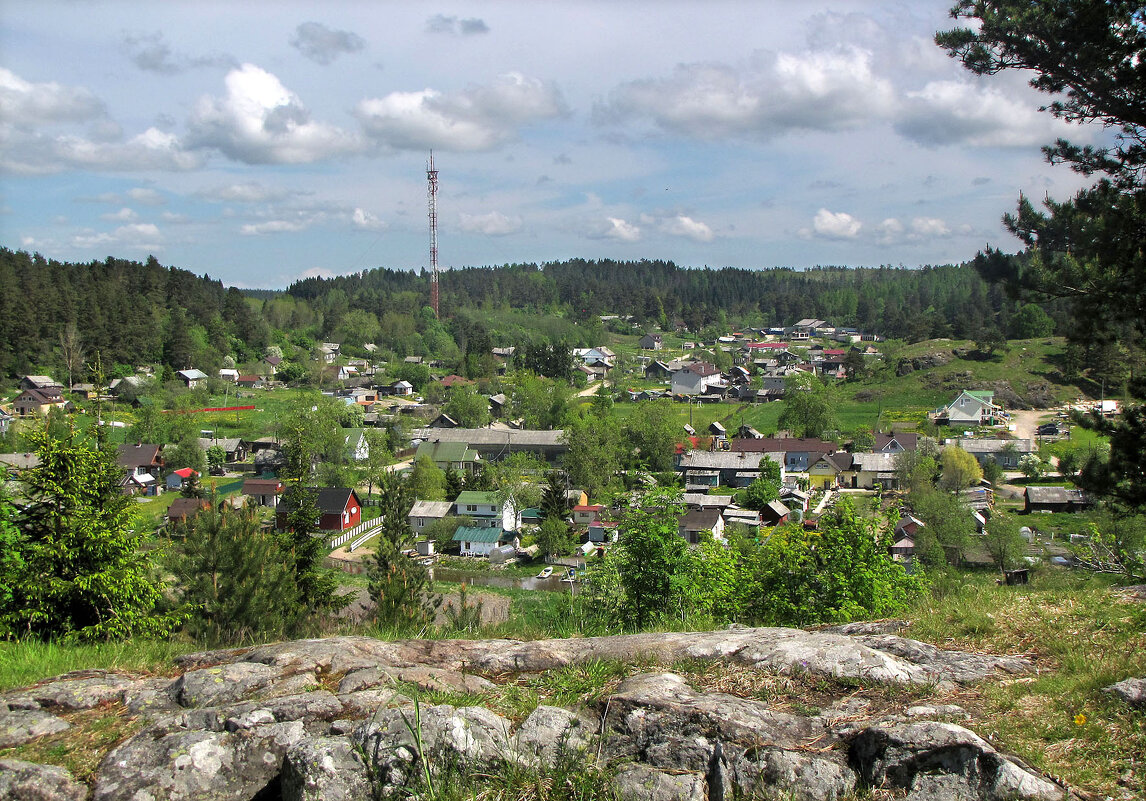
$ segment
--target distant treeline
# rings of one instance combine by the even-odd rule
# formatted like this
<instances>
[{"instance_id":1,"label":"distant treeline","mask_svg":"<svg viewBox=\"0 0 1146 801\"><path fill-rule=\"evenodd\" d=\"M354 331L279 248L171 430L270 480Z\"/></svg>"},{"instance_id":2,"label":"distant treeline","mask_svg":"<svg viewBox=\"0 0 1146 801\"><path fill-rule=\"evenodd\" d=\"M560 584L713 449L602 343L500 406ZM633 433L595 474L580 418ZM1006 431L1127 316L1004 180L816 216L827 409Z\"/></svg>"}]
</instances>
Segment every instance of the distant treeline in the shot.
<instances>
[{"instance_id":1,"label":"distant treeline","mask_svg":"<svg viewBox=\"0 0 1146 801\"><path fill-rule=\"evenodd\" d=\"M537 313L560 312L582 319L607 314L631 314L638 323L682 323L694 333L714 324L789 325L802 318L812 317L890 337L917 340L939 337L977 338L990 328L1017 339L1024 332L1011 329L1018 306L996 285L987 284L970 265L926 267L921 269L829 267L805 270L687 269L665 261L575 260L452 270L441 273L441 306L445 311L472 307L521 309ZM334 293L351 307L379 314L405 307L411 301L424 304L428 295L428 275L389 269L380 269L334 278L309 278L292 285L287 292L298 298L318 302ZM1065 308L1046 310L1061 323L1065 322Z\"/></svg>"},{"instance_id":2,"label":"distant treeline","mask_svg":"<svg viewBox=\"0 0 1146 801\"><path fill-rule=\"evenodd\" d=\"M371 341L398 353L422 353L448 359L472 358L489 345L511 345L557 338L570 344L600 332L599 314L631 315L639 325L683 325L696 334L747 325L779 326L810 316L871 333L914 341L935 337L980 338L990 332L1014 338L1042 335L1068 326L1064 308L1052 306L1034 316L967 265L921 268L820 268L805 270L685 269L664 261L583 260L450 270L441 274L442 325L427 314L429 274L382 268L330 279L311 278L295 283L285 292L228 289L218 280L161 264L153 257L144 262L110 258L86 263L60 262L0 247L0 378L58 365L77 344L88 357L98 351L105 366L161 363L173 368L216 369L228 355L240 364L260 358L269 344L283 345L286 355L302 353L317 341L338 341L352 347Z\"/></svg>"}]
</instances>

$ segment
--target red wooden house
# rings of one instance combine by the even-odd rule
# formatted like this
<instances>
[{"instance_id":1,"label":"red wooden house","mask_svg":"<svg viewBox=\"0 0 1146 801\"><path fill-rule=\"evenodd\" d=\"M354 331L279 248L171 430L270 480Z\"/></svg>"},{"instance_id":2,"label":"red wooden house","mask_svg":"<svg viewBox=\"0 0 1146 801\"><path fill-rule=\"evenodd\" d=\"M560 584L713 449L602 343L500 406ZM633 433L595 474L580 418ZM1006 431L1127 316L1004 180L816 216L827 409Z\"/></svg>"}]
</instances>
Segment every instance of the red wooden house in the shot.
<instances>
[{"instance_id":1,"label":"red wooden house","mask_svg":"<svg viewBox=\"0 0 1146 801\"><path fill-rule=\"evenodd\" d=\"M316 495L316 505L319 511L318 529L325 531L341 531L352 528L360 523L362 518L361 502L354 490L347 488L310 488ZM287 529L287 518L291 511L288 501L284 499L279 502L276 513L276 524L279 529Z\"/></svg>"}]
</instances>

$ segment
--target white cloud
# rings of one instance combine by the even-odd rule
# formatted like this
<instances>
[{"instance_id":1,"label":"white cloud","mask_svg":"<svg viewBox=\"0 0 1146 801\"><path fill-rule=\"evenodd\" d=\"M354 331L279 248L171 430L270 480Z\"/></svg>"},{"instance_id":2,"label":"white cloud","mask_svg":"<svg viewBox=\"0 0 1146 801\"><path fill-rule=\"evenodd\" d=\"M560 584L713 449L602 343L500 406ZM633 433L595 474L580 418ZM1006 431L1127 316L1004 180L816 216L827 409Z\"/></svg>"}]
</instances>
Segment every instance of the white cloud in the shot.
<instances>
[{"instance_id":1,"label":"white cloud","mask_svg":"<svg viewBox=\"0 0 1146 801\"><path fill-rule=\"evenodd\" d=\"M729 136L771 137L786 131L810 129L833 131L849 129L885 114L895 105L891 83L873 73L870 53L857 47L835 52L759 53L750 64L738 66L716 63L679 64L670 77L629 82L614 89L607 102L596 104L593 118L603 125L647 118L664 130L706 140Z\"/></svg>"},{"instance_id":2,"label":"white cloud","mask_svg":"<svg viewBox=\"0 0 1146 801\"><path fill-rule=\"evenodd\" d=\"M1060 136L1078 137L1080 129L1056 119L1047 113L1038 111L1034 104L1010 97L997 87L977 85L968 81L930 81L921 90L907 92L903 108L895 127L901 135L925 145L966 144L989 147L1035 147Z\"/></svg>"},{"instance_id":3,"label":"white cloud","mask_svg":"<svg viewBox=\"0 0 1146 801\"><path fill-rule=\"evenodd\" d=\"M356 207L353 211L351 217L351 222L354 227L366 230L384 230L386 227L385 223L379 219L372 213L361 208Z\"/></svg>"},{"instance_id":4,"label":"white cloud","mask_svg":"<svg viewBox=\"0 0 1146 801\"><path fill-rule=\"evenodd\" d=\"M288 193L284 190L269 188L257 182L245 182L231 184L201 191L198 194L205 199L224 202L255 203L280 200L288 196Z\"/></svg>"},{"instance_id":5,"label":"white cloud","mask_svg":"<svg viewBox=\"0 0 1146 801\"><path fill-rule=\"evenodd\" d=\"M501 236L511 234L521 229L523 222L520 217L511 217L496 211L473 215L465 213L460 214L460 226L464 231L491 236Z\"/></svg>"},{"instance_id":6,"label":"white cloud","mask_svg":"<svg viewBox=\"0 0 1146 801\"><path fill-rule=\"evenodd\" d=\"M950 230L947 225L942 219L923 217L915 217L911 223L911 230L915 234L922 237L945 237L950 235Z\"/></svg>"},{"instance_id":7,"label":"white cloud","mask_svg":"<svg viewBox=\"0 0 1146 801\"><path fill-rule=\"evenodd\" d=\"M244 224L239 228L239 233L246 236L256 236L268 234L298 232L305 230L311 225L312 220L302 219L288 220L276 219L257 223Z\"/></svg>"},{"instance_id":8,"label":"white cloud","mask_svg":"<svg viewBox=\"0 0 1146 801\"><path fill-rule=\"evenodd\" d=\"M106 112L104 103L85 88L63 86L55 82L35 83L24 80L8 69L0 68L0 116L7 125L22 128L28 128L40 125L94 121L104 116Z\"/></svg>"},{"instance_id":9,"label":"white cloud","mask_svg":"<svg viewBox=\"0 0 1146 801\"><path fill-rule=\"evenodd\" d=\"M195 154L186 152L174 135L152 128L124 142L99 142L73 135L49 136L40 134L18 135L8 138L0 154L0 169L16 173L33 175L55 173L68 168L75 168L105 171L189 170L200 166L202 160Z\"/></svg>"},{"instance_id":10,"label":"white cloud","mask_svg":"<svg viewBox=\"0 0 1146 801\"><path fill-rule=\"evenodd\" d=\"M164 205L166 201L162 194L153 189L140 187L130 189L127 193L128 197L136 202L144 205L155 206Z\"/></svg>"},{"instance_id":11,"label":"white cloud","mask_svg":"<svg viewBox=\"0 0 1146 801\"><path fill-rule=\"evenodd\" d=\"M318 22L306 22L299 25L290 41L291 45L307 58L321 65L328 65L341 55L358 52L365 48L366 42L361 36L349 31L333 30Z\"/></svg>"},{"instance_id":12,"label":"white cloud","mask_svg":"<svg viewBox=\"0 0 1146 801\"><path fill-rule=\"evenodd\" d=\"M297 95L285 88L276 76L252 64L245 64L229 73L225 79L226 95L221 98L203 97L197 104L189 121L189 142L193 147L216 149L231 159L251 164L285 163L289 164L308 163L357 151L362 144L355 137L336 127L313 121Z\"/></svg>"},{"instance_id":13,"label":"white cloud","mask_svg":"<svg viewBox=\"0 0 1146 801\"><path fill-rule=\"evenodd\" d=\"M713 240L714 234L711 228L706 224L683 214L661 220L659 226L660 230L671 235L686 237L699 242L709 242Z\"/></svg>"},{"instance_id":14,"label":"white cloud","mask_svg":"<svg viewBox=\"0 0 1146 801\"><path fill-rule=\"evenodd\" d=\"M138 214L130 208L124 207L118 211L113 213L109 213L101 215L101 219L112 221L129 222L138 219Z\"/></svg>"},{"instance_id":15,"label":"white cloud","mask_svg":"<svg viewBox=\"0 0 1146 801\"><path fill-rule=\"evenodd\" d=\"M119 227L111 232L102 232L84 231L73 236L71 244L74 248L89 249L100 247L119 248L136 251L155 251L161 249L163 237L159 228L152 223L137 223Z\"/></svg>"},{"instance_id":16,"label":"white cloud","mask_svg":"<svg viewBox=\"0 0 1146 801\"><path fill-rule=\"evenodd\" d=\"M429 148L460 151L487 151L515 138L518 127L566 115L567 109L560 91L553 85L516 73L507 73L488 86L471 85L461 92L448 94L429 89L413 92L395 92L381 98L367 99L360 102L355 111L367 135L391 148L422 150Z\"/></svg>"},{"instance_id":17,"label":"white cloud","mask_svg":"<svg viewBox=\"0 0 1146 801\"><path fill-rule=\"evenodd\" d=\"M821 208L814 217L812 231L819 236L834 239L852 239L858 235L862 227L862 223L851 215L844 212L834 212Z\"/></svg>"},{"instance_id":18,"label":"white cloud","mask_svg":"<svg viewBox=\"0 0 1146 801\"><path fill-rule=\"evenodd\" d=\"M614 217L609 217L592 225L586 236L592 239L614 239L626 242L638 242L641 238L641 231L639 227L620 218Z\"/></svg>"}]
</instances>

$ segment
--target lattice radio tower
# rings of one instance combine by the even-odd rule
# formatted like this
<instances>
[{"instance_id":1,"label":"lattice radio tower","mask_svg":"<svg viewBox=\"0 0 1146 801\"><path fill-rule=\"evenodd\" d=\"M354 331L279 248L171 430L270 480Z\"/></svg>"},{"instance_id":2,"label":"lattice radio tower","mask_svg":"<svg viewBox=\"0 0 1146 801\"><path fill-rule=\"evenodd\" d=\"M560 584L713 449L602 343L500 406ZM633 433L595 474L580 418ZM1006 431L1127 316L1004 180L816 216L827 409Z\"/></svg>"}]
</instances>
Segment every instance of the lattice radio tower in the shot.
<instances>
[{"instance_id":1,"label":"lattice radio tower","mask_svg":"<svg viewBox=\"0 0 1146 801\"><path fill-rule=\"evenodd\" d=\"M438 171L434 168L433 154L431 149L426 171L428 186L428 205L430 240L430 254L431 270L430 301L435 317L440 317L439 308L439 285L438 262L437 233L437 217L436 202L438 186Z\"/></svg>"}]
</instances>

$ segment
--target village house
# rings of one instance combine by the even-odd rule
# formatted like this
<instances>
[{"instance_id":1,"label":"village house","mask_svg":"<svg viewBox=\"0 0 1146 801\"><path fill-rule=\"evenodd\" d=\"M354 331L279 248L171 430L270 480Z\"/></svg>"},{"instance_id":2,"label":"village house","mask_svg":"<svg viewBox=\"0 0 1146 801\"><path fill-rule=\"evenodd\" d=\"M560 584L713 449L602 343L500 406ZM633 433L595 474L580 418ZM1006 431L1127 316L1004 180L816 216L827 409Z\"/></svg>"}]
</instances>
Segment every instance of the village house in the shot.
<instances>
[{"instance_id":1,"label":"village house","mask_svg":"<svg viewBox=\"0 0 1146 801\"><path fill-rule=\"evenodd\" d=\"M204 499L196 498L181 498L174 500L168 508L166 515L167 524L173 524L185 522L202 512L211 509L210 502Z\"/></svg>"},{"instance_id":2,"label":"village house","mask_svg":"<svg viewBox=\"0 0 1146 801\"><path fill-rule=\"evenodd\" d=\"M604 519L606 512L606 506L598 504L585 504L575 506L572 511L573 513L573 523L577 526L587 526L593 523Z\"/></svg>"},{"instance_id":3,"label":"village house","mask_svg":"<svg viewBox=\"0 0 1146 801\"><path fill-rule=\"evenodd\" d=\"M8 434L13 418L8 412L1 408L0 409L0 435Z\"/></svg>"},{"instance_id":4,"label":"village house","mask_svg":"<svg viewBox=\"0 0 1146 801\"><path fill-rule=\"evenodd\" d=\"M647 381L661 381L670 380L673 372L671 368L665 363L659 360L654 360L647 365L644 369L644 376Z\"/></svg>"},{"instance_id":5,"label":"village house","mask_svg":"<svg viewBox=\"0 0 1146 801\"><path fill-rule=\"evenodd\" d=\"M842 475L851 465L852 455L844 453L822 455L808 466L807 471L810 488L825 490L840 487Z\"/></svg>"},{"instance_id":6,"label":"village house","mask_svg":"<svg viewBox=\"0 0 1146 801\"><path fill-rule=\"evenodd\" d=\"M1025 455L1037 452L1037 448L1032 440L1026 439L993 439L961 439L953 441L948 440L947 444L953 444L972 455L982 466L991 460L1001 468L1013 470L1017 469L1021 458Z\"/></svg>"},{"instance_id":7,"label":"village house","mask_svg":"<svg viewBox=\"0 0 1146 801\"><path fill-rule=\"evenodd\" d=\"M413 441L463 442L479 454L482 459L494 461L517 452L533 453L553 463L569 450L562 430L513 429L503 427L497 428L414 429L409 433Z\"/></svg>"},{"instance_id":8,"label":"village house","mask_svg":"<svg viewBox=\"0 0 1146 801\"><path fill-rule=\"evenodd\" d=\"M700 395L707 394L712 388L725 386L720 370L710 363L702 362L695 362L671 374L672 391L673 395Z\"/></svg>"},{"instance_id":9,"label":"village house","mask_svg":"<svg viewBox=\"0 0 1146 801\"><path fill-rule=\"evenodd\" d=\"M498 528L508 531L517 531L520 527L520 517L508 500L502 501L498 499L497 494L492 492L466 491L460 493L454 503L455 513L460 516L467 516L474 520L475 526L481 528Z\"/></svg>"},{"instance_id":10,"label":"village house","mask_svg":"<svg viewBox=\"0 0 1146 801\"><path fill-rule=\"evenodd\" d=\"M233 383L237 382L239 375L238 369L233 368L220 368L218 371L218 377L223 380Z\"/></svg>"},{"instance_id":11,"label":"village house","mask_svg":"<svg viewBox=\"0 0 1146 801\"><path fill-rule=\"evenodd\" d=\"M370 451L370 447L369 442L365 434L365 430L361 428L346 428L340 430L344 440L344 451L347 457L355 461L364 461L369 459Z\"/></svg>"},{"instance_id":12,"label":"village house","mask_svg":"<svg viewBox=\"0 0 1146 801\"><path fill-rule=\"evenodd\" d=\"M811 318L803 318L792 326L785 329L784 333L792 339L798 341L806 341L816 334L817 330L826 326L826 321Z\"/></svg>"},{"instance_id":13,"label":"village house","mask_svg":"<svg viewBox=\"0 0 1146 801\"><path fill-rule=\"evenodd\" d=\"M438 501L416 500L412 506L407 518L409 526L416 536L422 536L427 526L452 514L455 503L448 501Z\"/></svg>"},{"instance_id":14,"label":"village house","mask_svg":"<svg viewBox=\"0 0 1146 801\"><path fill-rule=\"evenodd\" d=\"M648 333L638 340L638 347L644 350L662 350L664 346L663 338L662 334Z\"/></svg>"},{"instance_id":15,"label":"village house","mask_svg":"<svg viewBox=\"0 0 1146 801\"><path fill-rule=\"evenodd\" d=\"M899 432L890 434L878 433L874 435L874 442L873 451L878 452L895 454L918 449L918 433Z\"/></svg>"},{"instance_id":16,"label":"village house","mask_svg":"<svg viewBox=\"0 0 1146 801\"><path fill-rule=\"evenodd\" d=\"M360 523L362 514L361 503L355 490L347 488L310 488L316 495L315 501L319 512L317 528L323 531L341 531L352 528ZM287 530L288 518L292 510L290 506L284 499L277 504L276 525L280 530Z\"/></svg>"},{"instance_id":17,"label":"village house","mask_svg":"<svg viewBox=\"0 0 1146 801\"><path fill-rule=\"evenodd\" d=\"M835 443L817 438L774 437L770 438L743 438L731 440L730 447L731 452L764 453L784 453L783 465L786 472L806 472L811 464L823 455L836 453L837 447Z\"/></svg>"},{"instance_id":18,"label":"village house","mask_svg":"<svg viewBox=\"0 0 1146 801\"><path fill-rule=\"evenodd\" d=\"M678 523L678 535L691 544L696 544L700 542L701 536L704 532L710 532L715 539L723 539L725 524L719 510L712 508L706 509L692 509L686 512L680 519Z\"/></svg>"},{"instance_id":19,"label":"village house","mask_svg":"<svg viewBox=\"0 0 1146 801\"><path fill-rule=\"evenodd\" d=\"M158 480L164 465L160 452L160 445L138 443L134 445L125 444L118 446L117 462L120 468L124 469L126 474L121 486L124 493L130 495L140 494L155 496L161 492Z\"/></svg>"},{"instance_id":20,"label":"village house","mask_svg":"<svg viewBox=\"0 0 1146 801\"><path fill-rule=\"evenodd\" d=\"M781 465L781 479L784 473L781 453L762 453L711 451L699 451L695 450L679 455L676 471L684 474L686 490L709 489L721 486L742 488L746 487L759 477L762 460L769 458Z\"/></svg>"},{"instance_id":21,"label":"village house","mask_svg":"<svg viewBox=\"0 0 1146 801\"><path fill-rule=\"evenodd\" d=\"M880 452L881 453L855 453L851 455L851 464L846 472L852 488L875 489L877 485L883 489L898 489L898 477L896 459L896 454ZM837 458L842 455L837 453Z\"/></svg>"},{"instance_id":22,"label":"village house","mask_svg":"<svg viewBox=\"0 0 1146 801\"><path fill-rule=\"evenodd\" d=\"M16 414L21 417L46 415L53 408L67 408L70 404L62 396L60 388L54 387L24 389L13 402L13 409Z\"/></svg>"},{"instance_id":23,"label":"village house","mask_svg":"<svg viewBox=\"0 0 1146 801\"><path fill-rule=\"evenodd\" d=\"M63 391L63 385L49 376L43 375L24 375L18 384L18 389L24 390L29 389L48 389L53 388Z\"/></svg>"},{"instance_id":24,"label":"village house","mask_svg":"<svg viewBox=\"0 0 1146 801\"><path fill-rule=\"evenodd\" d=\"M228 463L241 462L248 456L248 446L241 438L235 437L200 437L198 441L201 448L205 451L212 447L217 446L222 448L224 452L224 461Z\"/></svg>"},{"instance_id":25,"label":"village house","mask_svg":"<svg viewBox=\"0 0 1146 801\"><path fill-rule=\"evenodd\" d=\"M453 541L459 543L460 552L462 556L490 557L497 549L506 546L516 549L519 545L520 541L516 535L500 528L459 526L453 537Z\"/></svg>"},{"instance_id":26,"label":"village house","mask_svg":"<svg viewBox=\"0 0 1146 801\"><path fill-rule=\"evenodd\" d=\"M1082 490L1060 486L1029 486L1025 488L1024 511L1028 513L1035 512L1074 512L1086 509L1094 505L1089 495Z\"/></svg>"},{"instance_id":27,"label":"village house","mask_svg":"<svg viewBox=\"0 0 1146 801\"><path fill-rule=\"evenodd\" d=\"M241 494L249 497L254 505L273 508L277 507L283 488L282 482L278 479L246 479L242 485Z\"/></svg>"},{"instance_id":28,"label":"village house","mask_svg":"<svg viewBox=\"0 0 1146 801\"><path fill-rule=\"evenodd\" d=\"M175 470L168 474L166 478L166 489L169 491L180 491L184 484L194 479L198 479L200 474L192 468L187 467Z\"/></svg>"},{"instance_id":29,"label":"village house","mask_svg":"<svg viewBox=\"0 0 1146 801\"><path fill-rule=\"evenodd\" d=\"M791 511L784 503L778 500L774 500L766 504L759 514L760 524L773 527L782 525L788 522Z\"/></svg>"},{"instance_id":30,"label":"village house","mask_svg":"<svg viewBox=\"0 0 1146 801\"><path fill-rule=\"evenodd\" d=\"M176 377L183 381L188 389L194 389L202 385L208 378L207 374L195 368L180 370L175 373Z\"/></svg>"},{"instance_id":31,"label":"village house","mask_svg":"<svg viewBox=\"0 0 1146 801\"><path fill-rule=\"evenodd\" d=\"M428 458L438 467L443 470L451 469L465 476L470 476L476 471L480 458L477 452L463 442L443 442L435 440L422 442L416 450L415 461L424 457Z\"/></svg>"},{"instance_id":32,"label":"village house","mask_svg":"<svg viewBox=\"0 0 1146 801\"><path fill-rule=\"evenodd\" d=\"M947 425L952 427L990 425L1005 417L1002 408L993 402L994 391L980 391L964 390L948 405L932 412L930 416L937 425Z\"/></svg>"}]
</instances>

